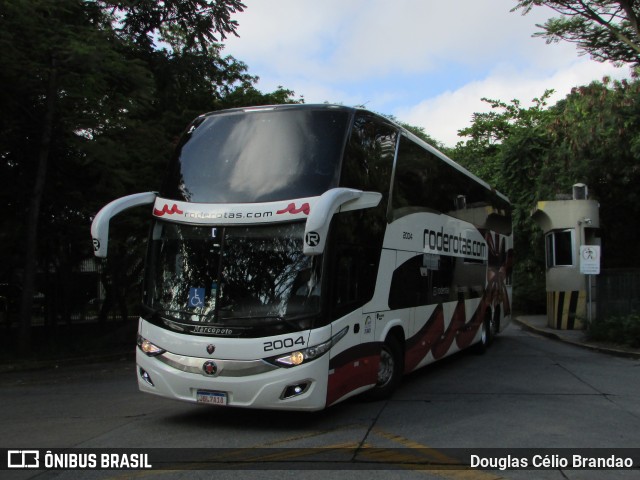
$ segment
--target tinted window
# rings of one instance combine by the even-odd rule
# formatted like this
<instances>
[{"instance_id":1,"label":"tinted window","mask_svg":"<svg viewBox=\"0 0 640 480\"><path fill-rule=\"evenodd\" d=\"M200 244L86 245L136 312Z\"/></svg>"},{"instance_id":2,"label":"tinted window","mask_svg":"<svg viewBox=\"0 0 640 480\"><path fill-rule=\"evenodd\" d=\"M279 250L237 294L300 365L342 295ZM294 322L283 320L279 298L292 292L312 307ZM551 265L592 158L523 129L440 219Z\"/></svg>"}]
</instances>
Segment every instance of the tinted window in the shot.
<instances>
[{"instance_id":1,"label":"tinted window","mask_svg":"<svg viewBox=\"0 0 640 480\"><path fill-rule=\"evenodd\" d=\"M383 194L383 198L377 207L358 211L338 213L333 217L330 237L332 270L332 318L337 318L363 305L373 297L386 225L386 216L388 201L388 195L398 133L396 129L384 121L363 112L358 112L356 116L346 150L340 186L367 191L375 191Z\"/></svg>"},{"instance_id":2,"label":"tinted window","mask_svg":"<svg viewBox=\"0 0 640 480\"><path fill-rule=\"evenodd\" d=\"M491 218L478 218L479 213L486 216L489 212L483 207L490 206L501 210L507 215L508 204L488 189L460 170L423 147L402 135L399 144L392 194L392 204L393 218L398 218L418 210L424 210L445 213L454 217L470 221L478 225L485 225Z\"/></svg>"},{"instance_id":3,"label":"tinted window","mask_svg":"<svg viewBox=\"0 0 640 480\"><path fill-rule=\"evenodd\" d=\"M393 272L392 281L389 293L389 306L392 310L473 298L477 298L483 294L486 277L486 266L481 263L469 263L462 258L442 255L424 254L419 254L404 262Z\"/></svg>"},{"instance_id":4,"label":"tinted window","mask_svg":"<svg viewBox=\"0 0 640 480\"><path fill-rule=\"evenodd\" d=\"M392 310L413 307L428 304L429 283L428 270L423 264L423 254L412 258L396 269L393 273L392 281L389 293L389 306Z\"/></svg>"},{"instance_id":5,"label":"tinted window","mask_svg":"<svg viewBox=\"0 0 640 480\"><path fill-rule=\"evenodd\" d=\"M397 130L390 125L365 113L359 112L356 116L349 141L346 150L341 182L341 186L382 193L384 197L383 204L387 203L391 179L391 175L397 139Z\"/></svg>"},{"instance_id":6,"label":"tinted window","mask_svg":"<svg viewBox=\"0 0 640 480\"><path fill-rule=\"evenodd\" d=\"M334 216L331 225L330 244L331 272L332 318L337 318L363 305L373 297L378 270L384 231L377 228L380 223L376 217L384 216L378 208L339 213Z\"/></svg>"},{"instance_id":7,"label":"tinted window","mask_svg":"<svg viewBox=\"0 0 640 480\"><path fill-rule=\"evenodd\" d=\"M341 159L350 116L348 110L331 108L284 108L273 110L241 111L205 116L193 123L183 138L170 167L170 172L161 196L203 203L236 203L273 201L316 196L337 185Z\"/></svg>"}]
</instances>

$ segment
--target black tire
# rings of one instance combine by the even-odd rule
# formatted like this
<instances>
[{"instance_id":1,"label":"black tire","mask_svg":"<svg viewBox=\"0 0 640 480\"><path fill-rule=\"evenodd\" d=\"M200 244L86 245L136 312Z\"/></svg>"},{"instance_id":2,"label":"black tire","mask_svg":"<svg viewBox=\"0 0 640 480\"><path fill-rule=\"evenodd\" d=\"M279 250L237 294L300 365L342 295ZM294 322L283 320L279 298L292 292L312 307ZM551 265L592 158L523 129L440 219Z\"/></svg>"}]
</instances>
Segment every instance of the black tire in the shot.
<instances>
[{"instance_id":1,"label":"black tire","mask_svg":"<svg viewBox=\"0 0 640 480\"><path fill-rule=\"evenodd\" d=\"M395 336L391 335L386 339L381 348L380 357L380 362L378 374L378 382L374 388L365 393L366 400L381 400L389 398L400 384L404 368L403 350L400 342Z\"/></svg>"},{"instance_id":2,"label":"black tire","mask_svg":"<svg viewBox=\"0 0 640 480\"><path fill-rule=\"evenodd\" d=\"M492 324L493 322L491 314L488 314L483 322L481 326L481 338L478 343L474 345L474 352L477 354L484 354L490 346L492 339Z\"/></svg>"},{"instance_id":3,"label":"black tire","mask_svg":"<svg viewBox=\"0 0 640 480\"><path fill-rule=\"evenodd\" d=\"M500 318L501 314L499 305L497 306L494 311L493 315L491 316L490 331L490 339L490 344L500 332Z\"/></svg>"}]
</instances>

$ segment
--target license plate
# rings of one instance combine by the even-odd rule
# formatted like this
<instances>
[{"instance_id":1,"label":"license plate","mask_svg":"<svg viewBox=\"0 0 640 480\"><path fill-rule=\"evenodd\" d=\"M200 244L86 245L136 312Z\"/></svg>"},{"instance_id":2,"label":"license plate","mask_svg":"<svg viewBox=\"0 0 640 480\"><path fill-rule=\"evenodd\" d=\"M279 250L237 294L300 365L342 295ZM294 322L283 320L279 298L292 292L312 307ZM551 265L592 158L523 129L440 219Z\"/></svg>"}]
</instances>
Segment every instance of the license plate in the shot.
<instances>
[{"instance_id":1,"label":"license plate","mask_svg":"<svg viewBox=\"0 0 640 480\"><path fill-rule=\"evenodd\" d=\"M227 405L228 398L226 392L218 392L214 391L198 390L197 393L197 401L198 403L214 405Z\"/></svg>"}]
</instances>

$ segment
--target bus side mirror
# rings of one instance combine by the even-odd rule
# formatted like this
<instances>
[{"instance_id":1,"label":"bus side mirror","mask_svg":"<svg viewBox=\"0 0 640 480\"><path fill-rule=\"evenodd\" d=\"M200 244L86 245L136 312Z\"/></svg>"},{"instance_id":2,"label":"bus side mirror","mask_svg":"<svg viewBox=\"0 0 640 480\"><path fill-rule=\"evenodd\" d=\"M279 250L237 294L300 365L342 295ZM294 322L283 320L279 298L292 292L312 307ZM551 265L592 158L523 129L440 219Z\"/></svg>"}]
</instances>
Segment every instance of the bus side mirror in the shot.
<instances>
[{"instance_id":1,"label":"bus side mirror","mask_svg":"<svg viewBox=\"0 0 640 480\"><path fill-rule=\"evenodd\" d=\"M344 188L335 188L329 190L322 194L317 202L311 210L305 226L303 253L310 256L322 254L324 250L330 222L334 214L339 211L346 211L370 208L377 206L382 198L382 194L375 192L364 192L359 190Z\"/></svg>"},{"instance_id":2,"label":"bus side mirror","mask_svg":"<svg viewBox=\"0 0 640 480\"><path fill-rule=\"evenodd\" d=\"M153 203L157 195L157 192L145 192L122 197L111 202L102 208L95 217L92 222L91 229L91 235L93 240L94 252L96 257L107 258L109 227L110 219L125 210L134 207Z\"/></svg>"}]
</instances>

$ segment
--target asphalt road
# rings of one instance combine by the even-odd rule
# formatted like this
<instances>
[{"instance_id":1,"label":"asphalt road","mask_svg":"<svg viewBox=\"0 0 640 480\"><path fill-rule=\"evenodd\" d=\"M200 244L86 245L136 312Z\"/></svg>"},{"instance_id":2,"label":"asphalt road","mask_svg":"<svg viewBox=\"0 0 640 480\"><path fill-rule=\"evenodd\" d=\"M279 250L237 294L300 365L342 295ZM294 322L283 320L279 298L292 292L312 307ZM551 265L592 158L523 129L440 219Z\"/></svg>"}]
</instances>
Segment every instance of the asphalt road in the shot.
<instances>
[{"instance_id":1,"label":"asphalt road","mask_svg":"<svg viewBox=\"0 0 640 480\"><path fill-rule=\"evenodd\" d=\"M137 391L134 360L0 374L0 449L34 449L181 448L185 455L202 447L234 457L253 455L262 448L286 461L282 470L244 470L240 467L212 472L194 463L177 466L175 470L129 471L116 470L52 471L15 470L0 472L2 478L35 479L222 478L341 478L392 479L396 478L513 479L565 479L640 478L640 470L591 471L554 468L543 470L423 470L410 459L455 459L453 448L522 448L565 455L572 448L640 448L640 360L621 358L582 349L523 331L518 325L512 325L495 342L485 356L463 353L407 376L391 400L368 403L356 398L321 412L309 413L256 411L191 405L142 394ZM336 457L321 470L300 469L300 462L319 452L314 447L332 447ZM369 447L385 448L389 458L374 458ZM390 463L392 468L378 467Z\"/></svg>"}]
</instances>

